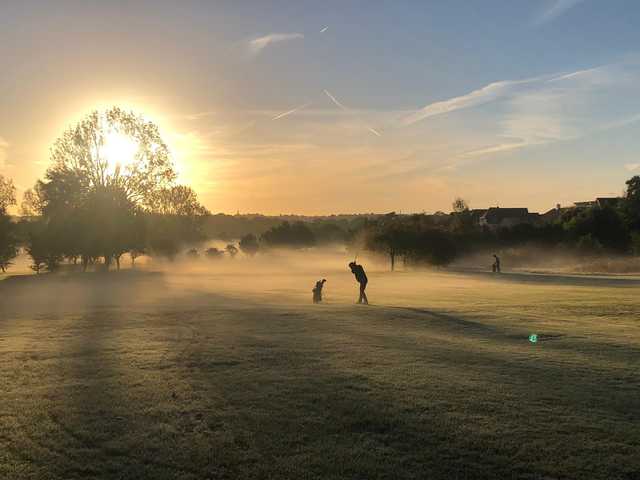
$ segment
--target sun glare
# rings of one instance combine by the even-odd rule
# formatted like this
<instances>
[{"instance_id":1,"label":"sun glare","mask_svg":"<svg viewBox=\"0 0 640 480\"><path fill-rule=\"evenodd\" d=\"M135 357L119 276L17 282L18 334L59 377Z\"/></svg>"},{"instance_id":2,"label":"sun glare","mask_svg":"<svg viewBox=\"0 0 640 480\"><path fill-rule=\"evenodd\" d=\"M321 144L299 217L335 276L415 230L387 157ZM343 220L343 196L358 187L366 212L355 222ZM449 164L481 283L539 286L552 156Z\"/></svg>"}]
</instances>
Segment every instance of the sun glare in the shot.
<instances>
[{"instance_id":1,"label":"sun glare","mask_svg":"<svg viewBox=\"0 0 640 480\"><path fill-rule=\"evenodd\" d=\"M102 156L108 165L108 171L113 174L118 168L122 172L130 165L134 163L136 154L140 145L132 138L119 132L110 132L105 135L104 144L101 151Z\"/></svg>"}]
</instances>

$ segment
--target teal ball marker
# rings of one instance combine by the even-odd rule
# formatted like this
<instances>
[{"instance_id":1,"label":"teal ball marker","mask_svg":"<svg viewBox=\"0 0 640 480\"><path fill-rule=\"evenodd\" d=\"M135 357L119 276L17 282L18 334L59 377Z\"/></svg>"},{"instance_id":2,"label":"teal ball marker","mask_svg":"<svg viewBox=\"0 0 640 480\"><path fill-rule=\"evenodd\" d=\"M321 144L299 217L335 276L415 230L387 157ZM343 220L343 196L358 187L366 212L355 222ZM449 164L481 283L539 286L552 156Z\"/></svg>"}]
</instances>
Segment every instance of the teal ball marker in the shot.
<instances>
[{"instance_id":1,"label":"teal ball marker","mask_svg":"<svg viewBox=\"0 0 640 480\"><path fill-rule=\"evenodd\" d=\"M529 341L532 343L537 343L538 339L538 338L537 334L531 334L529 337Z\"/></svg>"}]
</instances>

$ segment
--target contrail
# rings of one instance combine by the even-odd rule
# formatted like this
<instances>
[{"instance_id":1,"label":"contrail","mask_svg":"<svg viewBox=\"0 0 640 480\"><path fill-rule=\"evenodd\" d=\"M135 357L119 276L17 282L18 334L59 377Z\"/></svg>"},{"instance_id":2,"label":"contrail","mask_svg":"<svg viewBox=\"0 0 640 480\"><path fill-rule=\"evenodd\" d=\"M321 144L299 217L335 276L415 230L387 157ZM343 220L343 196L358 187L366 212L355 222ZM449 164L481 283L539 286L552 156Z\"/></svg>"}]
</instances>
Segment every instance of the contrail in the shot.
<instances>
[{"instance_id":1,"label":"contrail","mask_svg":"<svg viewBox=\"0 0 640 480\"><path fill-rule=\"evenodd\" d=\"M331 100L333 103L341 109L345 111L349 111L349 109L344 105L334 96L327 90L325 88L324 92ZM365 124L366 123L361 120L363 119L359 119L364 125L367 129L370 132L379 137L383 136L379 132L373 128Z\"/></svg>"},{"instance_id":2,"label":"contrail","mask_svg":"<svg viewBox=\"0 0 640 480\"><path fill-rule=\"evenodd\" d=\"M271 119L273 120L277 120L292 114L310 105L310 103L306 103L293 109L279 114L276 116Z\"/></svg>"},{"instance_id":3,"label":"contrail","mask_svg":"<svg viewBox=\"0 0 640 480\"><path fill-rule=\"evenodd\" d=\"M329 91L325 89L324 92L332 101L335 105L344 110L348 110L347 107L346 107L333 96Z\"/></svg>"},{"instance_id":4,"label":"contrail","mask_svg":"<svg viewBox=\"0 0 640 480\"><path fill-rule=\"evenodd\" d=\"M320 31L320 33L323 33L327 31L329 27L327 26L323 28Z\"/></svg>"}]
</instances>

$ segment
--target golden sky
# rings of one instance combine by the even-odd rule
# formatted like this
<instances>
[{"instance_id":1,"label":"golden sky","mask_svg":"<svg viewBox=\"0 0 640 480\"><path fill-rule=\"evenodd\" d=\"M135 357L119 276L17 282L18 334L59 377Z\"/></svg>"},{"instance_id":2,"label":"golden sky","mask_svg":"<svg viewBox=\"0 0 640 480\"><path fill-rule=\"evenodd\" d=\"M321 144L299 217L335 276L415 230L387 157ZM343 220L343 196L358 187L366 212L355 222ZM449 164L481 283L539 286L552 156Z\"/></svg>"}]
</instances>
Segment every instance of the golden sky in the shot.
<instances>
[{"instance_id":1,"label":"golden sky","mask_svg":"<svg viewBox=\"0 0 640 480\"><path fill-rule=\"evenodd\" d=\"M53 4L27 1L0 5L0 53L4 73L0 78L0 173L13 178L20 192L34 184L48 166L48 149L57 136L91 110L115 105L138 112L158 124L173 153L182 181L194 187L210 211L314 214L399 211L410 212L448 210L455 196L465 197L473 207L526 206L535 211L623 191L624 182L640 165L637 156L640 141L634 133L640 109L637 92L640 69L630 46L623 49L590 24L592 38L580 49L566 31L566 23L585 12L580 1L570 8L550 1L539 7L493 5L461 18L454 7L434 4L371 7L363 10L361 1L328 10L307 2L88 2L60 1ZM598 55L581 52L600 38ZM481 22L504 23L498 33ZM519 13L518 25L503 15Z\"/></svg>"}]
</instances>

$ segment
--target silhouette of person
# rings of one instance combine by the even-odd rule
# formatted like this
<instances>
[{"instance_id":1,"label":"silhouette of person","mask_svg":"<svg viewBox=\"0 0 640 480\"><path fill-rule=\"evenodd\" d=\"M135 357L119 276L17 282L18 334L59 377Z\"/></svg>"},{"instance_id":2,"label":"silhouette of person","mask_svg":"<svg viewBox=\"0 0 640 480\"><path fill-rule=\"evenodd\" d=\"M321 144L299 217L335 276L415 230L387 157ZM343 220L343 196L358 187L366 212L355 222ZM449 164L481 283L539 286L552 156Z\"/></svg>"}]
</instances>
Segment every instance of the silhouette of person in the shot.
<instances>
[{"instance_id":1,"label":"silhouette of person","mask_svg":"<svg viewBox=\"0 0 640 480\"><path fill-rule=\"evenodd\" d=\"M355 261L348 264L350 268L360 286L360 292L359 299L357 303L361 304L363 303L368 305L368 300L365 291L368 281L366 274L363 267L360 265L357 265Z\"/></svg>"},{"instance_id":2,"label":"silhouette of person","mask_svg":"<svg viewBox=\"0 0 640 480\"><path fill-rule=\"evenodd\" d=\"M326 283L326 278L316 282L315 286L312 290L313 294L313 303L321 303L322 301L322 291L325 281Z\"/></svg>"},{"instance_id":3,"label":"silhouette of person","mask_svg":"<svg viewBox=\"0 0 640 480\"><path fill-rule=\"evenodd\" d=\"M493 271L497 273L501 273L501 265L500 258L495 254L493 254L495 261L493 265Z\"/></svg>"}]
</instances>

